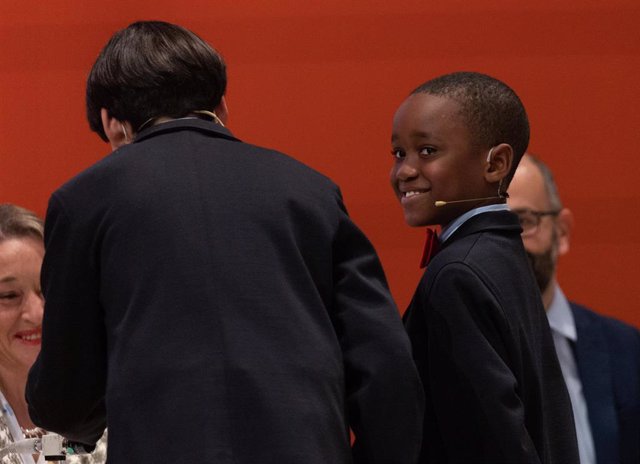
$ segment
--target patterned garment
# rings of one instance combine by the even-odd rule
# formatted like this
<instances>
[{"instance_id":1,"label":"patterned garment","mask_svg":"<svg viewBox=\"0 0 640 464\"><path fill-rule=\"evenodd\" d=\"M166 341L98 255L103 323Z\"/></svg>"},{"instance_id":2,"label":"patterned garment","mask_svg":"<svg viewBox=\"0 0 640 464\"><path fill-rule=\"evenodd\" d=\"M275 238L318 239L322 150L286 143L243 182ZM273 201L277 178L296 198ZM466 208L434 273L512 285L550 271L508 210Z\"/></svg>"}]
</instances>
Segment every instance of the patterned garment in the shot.
<instances>
[{"instance_id":1,"label":"patterned garment","mask_svg":"<svg viewBox=\"0 0 640 464\"><path fill-rule=\"evenodd\" d=\"M86 455L69 456L64 462L68 464L105 464L107 455L107 430L97 444L93 453ZM5 415L0 409L0 450L13 443L12 435ZM0 464L27 464L20 455L13 453L0 459Z\"/></svg>"},{"instance_id":2,"label":"patterned garment","mask_svg":"<svg viewBox=\"0 0 640 464\"><path fill-rule=\"evenodd\" d=\"M66 463L71 464L101 464L106 463L107 455L107 431L106 429L103 435L96 445L96 449L92 453L88 455L84 455L70 456L66 458Z\"/></svg>"},{"instance_id":3,"label":"patterned garment","mask_svg":"<svg viewBox=\"0 0 640 464\"><path fill-rule=\"evenodd\" d=\"M4 448L13 442L12 436L9 429L5 414L0 410L0 449ZM12 453L2 458L0 461L1 464L24 464L23 459L19 455Z\"/></svg>"}]
</instances>

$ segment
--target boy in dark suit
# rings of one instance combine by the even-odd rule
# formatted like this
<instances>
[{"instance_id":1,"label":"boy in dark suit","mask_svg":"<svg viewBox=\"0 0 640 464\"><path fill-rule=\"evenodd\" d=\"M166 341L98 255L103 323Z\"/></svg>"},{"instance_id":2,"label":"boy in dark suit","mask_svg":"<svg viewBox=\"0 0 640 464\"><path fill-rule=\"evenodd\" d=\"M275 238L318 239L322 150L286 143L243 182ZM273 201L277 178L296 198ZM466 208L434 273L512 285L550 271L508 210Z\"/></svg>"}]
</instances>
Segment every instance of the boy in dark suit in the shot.
<instances>
[{"instance_id":1,"label":"boy in dark suit","mask_svg":"<svg viewBox=\"0 0 640 464\"><path fill-rule=\"evenodd\" d=\"M505 204L507 186L529 142L529 127L525 109L516 94L502 82L483 74L462 72L441 76L418 87L400 106L393 120L391 184L403 208L406 223L415 227L442 225L440 240L426 244L422 265L429 264L404 318L415 358L427 396L421 462L526 463L577 463L578 458L569 397L563 381L542 303L521 242L518 218Z\"/></svg>"}]
</instances>

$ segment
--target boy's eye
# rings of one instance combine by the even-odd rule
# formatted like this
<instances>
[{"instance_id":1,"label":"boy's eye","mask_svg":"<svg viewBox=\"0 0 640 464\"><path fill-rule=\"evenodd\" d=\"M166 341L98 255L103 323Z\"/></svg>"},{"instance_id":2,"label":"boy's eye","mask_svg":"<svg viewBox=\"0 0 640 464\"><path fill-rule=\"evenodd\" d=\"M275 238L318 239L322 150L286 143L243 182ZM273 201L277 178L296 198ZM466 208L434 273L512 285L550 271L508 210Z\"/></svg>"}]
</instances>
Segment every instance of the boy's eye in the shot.
<instances>
[{"instance_id":1,"label":"boy's eye","mask_svg":"<svg viewBox=\"0 0 640 464\"><path fill-rule=\"evenodd\" d=\"M422 156L431 155L435 153L436 151L436 149L432 147L424 147L420 149L419 154Z\"/></svg>"},{"instance_id":2,"label":"boy's eye","mask_svg":"<svg viewBox=\"0 0 640 464\"><path fill-rule=\"evenodd\" d=\"M392 149L391 152L392 156L397 159L402 159L405 157L405 153L402 150L398 149Z\"/></svg>"}]
</instances>

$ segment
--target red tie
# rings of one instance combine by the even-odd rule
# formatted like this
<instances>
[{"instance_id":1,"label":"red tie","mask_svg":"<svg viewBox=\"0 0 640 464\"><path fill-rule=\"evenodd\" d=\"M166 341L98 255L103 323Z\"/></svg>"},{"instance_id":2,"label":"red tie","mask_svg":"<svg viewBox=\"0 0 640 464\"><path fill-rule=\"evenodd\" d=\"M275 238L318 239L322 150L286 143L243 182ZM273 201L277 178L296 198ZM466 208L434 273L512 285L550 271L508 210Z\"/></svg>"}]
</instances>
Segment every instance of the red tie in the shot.
<instances>
[{"instance_id":1,"label":"red tie","mask_svg":"<svg viewBox=\"0 0 640 464\"><path fill-rule=\"evenodd\" d=\"M426 239L422 256L420 263L420 268L425 268L433 257L439 250L440 244L437 233L431 228L426 228Z\"/></svg>"}]
</instances>

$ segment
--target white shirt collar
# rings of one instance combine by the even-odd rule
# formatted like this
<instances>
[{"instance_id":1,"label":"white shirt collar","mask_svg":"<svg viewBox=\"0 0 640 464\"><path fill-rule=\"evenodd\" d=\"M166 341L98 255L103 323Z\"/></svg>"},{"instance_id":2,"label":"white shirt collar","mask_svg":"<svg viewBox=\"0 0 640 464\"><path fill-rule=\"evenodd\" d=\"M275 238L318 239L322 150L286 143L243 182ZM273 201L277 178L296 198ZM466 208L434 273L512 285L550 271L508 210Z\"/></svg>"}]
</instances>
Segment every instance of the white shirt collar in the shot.
<instances>
[{"instance_id":1,"label":"white shirt collar","mask_svg":"<svg viewBox=\"0 0 640 464\"><path fill-rule=\"evenodd\" d=\"M569 302L558 285L556 285L554 291L552 301L547 311L547 315L551 329L556 332L574 342L577 342L577 333L574 318L570 308Z\"/></svg>"},{"instance_id":2,"label":"white shirt collar","mask_svg":"<svg viewBox=\"0 0 640 464\"><path fill-rule=\"evenodd\" d=\"M507 204L501 203L503 204L496 204L475 208L468 211L457 218L445 227L443 227L439 238L441 243L448 239L461 225L469 219L484 212L510 210Z\"/></svg>"}]
</instances>

